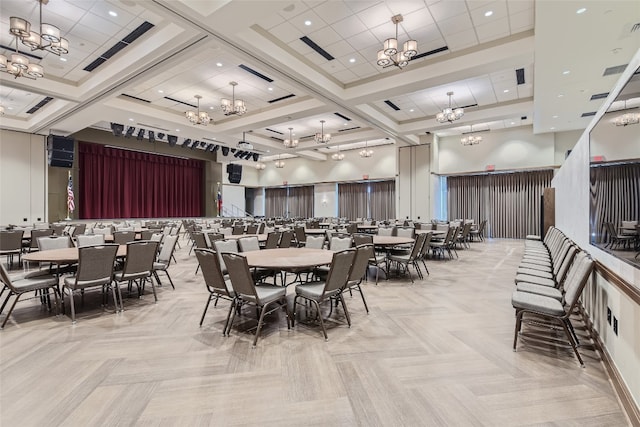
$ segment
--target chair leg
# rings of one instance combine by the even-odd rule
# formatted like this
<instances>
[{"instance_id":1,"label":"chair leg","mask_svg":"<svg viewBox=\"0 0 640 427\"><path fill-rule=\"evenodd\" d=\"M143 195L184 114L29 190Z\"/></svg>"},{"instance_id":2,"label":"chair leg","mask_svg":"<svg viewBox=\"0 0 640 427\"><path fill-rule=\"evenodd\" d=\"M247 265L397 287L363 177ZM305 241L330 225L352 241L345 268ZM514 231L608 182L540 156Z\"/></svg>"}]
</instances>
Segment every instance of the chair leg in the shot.
<instances>
[{"instance_id":1,"label":"chair leg","mask_svg":"<svg viewBox=\"0 0 640 427\"><path fill-rule=\"evenodd\" d=\"M115 313L117 313L121 310L118 309L118 298L117 298L115 286L110 286L112 291L113 297L114 299ZM118 287L120 286L116 284L117 288ZM121 301L121 305L123 305L122 303Z\"/></svg>"},{"instance_id":2,"label":"chair leg","mask_svg":"<svg viewBox=\"0 0 640 427\"><path fill-rule=\"evenodd\" d=\"M514 336L513 347L513 351L517 351L516 350L518 335L521 329L523 311L516 311L516 319Z\"/></svg>"},{"instance_id":3,"label":"chair leg","mask_svg":"<svg viewBox=\"0 0 640 427\"><path fill-rule=\"evenodd\" d=\"M297 309L296 311L297 305L298 296L297 295L294 297L293 306L293 312L291 318L291 326L294 327L296 315Z\"/></svg>"},{"instance_id":4,"label":"chair leg","mask_svg":"<svg viewBox=\"0 0 640 427\"><path fill-rule=\"evenodd\" d=\"M236 313L234 309L236 304L236 299L234 298L231 302L230 306L225 323L225 325L223 331L223 336L228 336L231 325L230 323L230 319L232 315L232 312Z\"/></svg>"},{"instance_id":5,"label":"chair leg","mask_svg":"<svg viewBox=\"0 0 640 427\"><path fill-rule=\"evenodd\" d=\"M267 313L267 307L272 303L268 303L262 307L261 310L257 327L253 343L253 347L256 347L257 341L263 325L263 321L266 311Z\"/></svg>"},{"instance_id":6,"label":"chair leg","mask_svg":"<svg viewBox=\"0 0 640 427\"><path fill-rule=\"evenodd\" d=\"M70 297L69 295L71 309L72 323L73 324L77 323L76 322L75 314L74 295L73 290L70 290Z\"/></svg>"},{"instance_id":7,"label":"chair leg","mask_svg":"<svg viewBox=\"0 0 640 427\"><path fill-rule=\"evenodd\" d=\"M580 364L583 369L585 367L584 363L579 353L575 342L567 325L569 321L568 319L562 319L561 322L564 330L570 343L577 358Z\"/></svg>"},{"instance_id":8,"label":"chair leg","mask_svg":"<svg viewBox=\"0 0 640 427\"><path fill-rule=\"evenodd\" d=\"M287 328L290 329L291 329L292 325L291 314L289 310L287 301L285 296L284 298L283 296L282 304L286 315L287 321Z\"/></svg>"},{"instance_id":9,"label":"chair leg","mask_svg":"<svg viewBox=\"0 0 640 427\"><path fill-rule=\"evenodd\" d=\"M171 285L173 290L175 290L175 287L173 282L167 270L163 270L165 273Z\"/></svg>"},{"instance_id":10,"label":"chair leg","mask_svg":"<svg viewBox=\"0 0 640 427\"><path fill-rule=\"evenodd\" d=\"M10 307L9 311L8 311L4 320L1 326L0 325L0 329L4 329L5 326L7 322L10 317L12 312L20 297L20 294L16 294L16 297L14 301Z\"/></svg>"},{"instance_id":11,"label":"chair leg","mask_svg":"<svg viewBox=\"0 0 640 427\"><path fill-rule=\"evenodd\" d=\"M358 286L357 284L357 289L360 293L364 305L366 310L366 313L369 314L369 310L368 307L363 291L361 287L361 284L359 284Z\"/></svg>"},{"instance_id":12,"label":"chair leg","mask_svg":"<svg viewBox=\"0 0 640 427\"><path fill-rule=\"evenodd\" d=\"M212 298L213 298L213 294L210 294L207 299L207 301L203 312L201 318L199 325L201 327L202 325L207 311ZM226 326L225 324L225 328L226 330ZM228 317L227 320L228 322ZM224 336L224 331L223 334Z\"/></svg>"},{"instance_id":13,"label":"chair leg","mask_svg":"<svg viewBox=\"0 0 640 427\"><path fill-rule=\"evenodd\" d=\"M343 297L342 293L341 293L337 295L342 305L343 309L345 313L345 316L347 320L348 326L351 327L351 323L350 314L347 308L346 303Z\"/></svg>"},{"instance_id":14,"label":"chair leg","mask_svg":"<svg viewBox=\"0 0 640 427\"><path fill-rule=\"evenodd\" d=\"M156 304L158 300L157 297L154 282L153 284L153 280L150 280L151 285L154 297L154 301ZM143 285L147 279L148 278L144 278L140 280L142 281Z\"/></svg>"},{"instance_id":15,"label":"chair leg","mask_svg":"<svg viewBox=\"0 0 640 427\"><path fill-rule=\"evenodd\" d=\"M314 305L315 305L318 315L318 317L320 321L320 323L325 340L326 342L328 339L328 338L325 326L322 317L319 304L317 301L313 300L311 300Z\"/></svg>"},{"instance_id":16,"label":"chair leg","mask_svg":"<svg viewBox=\"0 0 640 427\"><path fill-rule=\"evenodd\" d=\"M236 299L234 299L234 305L232 304L233 309L229 309L231 310L231 318L229 321L227 328L227 334L225 335L229 336L232 325L235 318L236 312L240 310L241 308L242 302Z\"/></svg>"}]
</instances>

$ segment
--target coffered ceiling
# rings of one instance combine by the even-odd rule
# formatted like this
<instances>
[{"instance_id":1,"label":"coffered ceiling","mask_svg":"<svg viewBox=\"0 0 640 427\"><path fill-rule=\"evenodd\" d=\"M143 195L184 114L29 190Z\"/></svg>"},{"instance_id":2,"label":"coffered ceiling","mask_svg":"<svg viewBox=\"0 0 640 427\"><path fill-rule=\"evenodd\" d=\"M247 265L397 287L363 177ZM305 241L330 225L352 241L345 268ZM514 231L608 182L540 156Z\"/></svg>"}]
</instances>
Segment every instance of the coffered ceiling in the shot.
<instances>
[{"instance_id":1,"label":"coffered ceiling","mask_svg":"<svg viewBox=\"0 0 640 427\"><path fill-rule=\"evenodd\" d=\"M424 134L453 135L473 130L489 130L530 125L535 133L583 129L591 118L585 114L597 110L604 98L591 96L609 92L621 70L604 76L606 68L625 65L640 46L640 3L631 1L435 0L312 0L306 1L230 0L150 0L51 0L42 7L43 21L58 26L70 43L70 53L62 57L18 45L19 51L37 56L29 59L45 66L45 77L34 81L0 72L0 103L5 109L1 128L30 132L71 134L89 126L108 129L111 122L202 141L234 147L243 134L263 156L285 153L322 161L339 145L374 143L418 144ZM418 57L402 70L395 67L380 68L375 60L384 40L396 34L391 16L403 14L398 30L399 44L411 38L418 41ZM37 28L39 7L37 0L3 0L0 6L0 52L9 56L16 43L8 31L10 16L26 18ZM453 92L453 105L465 106L465 116L453 123L439 124L434 117L448 102L447 92ZM237 82L235 97L246 102L247 114L225 116L220 109L220 99L231 98L231 81ZM185 119L185 110L196 110L196 95L201 95L200 109L209 113L213 120L208 126L192 125ZM333 135L328 149L313 142L313 134L320 131L320 120L325 120L324 131ZM301 143L294 149L284 149L281 140L289 136L289 127ZM524 81L518 81L516 70L521 70ZM100 64L89 72L88 65Z\"/></svg>"}]
</instances>

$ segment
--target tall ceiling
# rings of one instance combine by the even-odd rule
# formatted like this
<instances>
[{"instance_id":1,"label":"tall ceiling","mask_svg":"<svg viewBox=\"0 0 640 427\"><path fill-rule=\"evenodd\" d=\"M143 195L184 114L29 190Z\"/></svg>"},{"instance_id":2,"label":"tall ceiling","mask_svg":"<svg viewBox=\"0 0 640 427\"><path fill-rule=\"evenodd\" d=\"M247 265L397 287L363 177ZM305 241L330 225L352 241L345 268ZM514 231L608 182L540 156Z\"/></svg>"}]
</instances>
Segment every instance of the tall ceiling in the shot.
<instances>
[{"instance_id":1,"label":"tall ceiling","mask_svg":"<svg viewBox=\"0 0 640 427\"><path fill-rule=\"evenodd\" d=\"M291 154L319 161L326 160L330 151L312 140L324 120L324 132L333 134L329 146L345 148L354 143L418 144L427 132L443 136L471 131L527 126L536 134L585 128L624 67L640 46L640 2L628 0L539 1L527 0L364 0L255 1L245 0L107 0L51 0L42 7L43 21L58 26L70 44L70 53L61 57L18 44L19 50L42 59L29 58L45 67L45 78L34 80L0 73L0 104L6 109L0 127L24 132L70 134L88 127L109 128L109 121L139 128L177 136L179 145L185 138L234 147L243 136L263 155ZM396 34L390 17L399 14L404 17L398 28L399 45L410 38L418 41L418 57L402 70L396 67L380 68L375 57L384 40ZM26 18L37 29L39 21L38 0L2 0L0 7L0 53L10 55L16 41L8 30L10 16ZM247 114L225 116L220 109L221 98L232 98L231 81L237 82L235 97L246 102ZM438 123L434 116L448 104L447 92L453 92L452 104L465 107L464 117L452 123ZM200 110L208 112L213 120L208 126L192 125L185 119L185 111L196 109L196 95L201 95ZM283 148L282 139L289 137L289 130L301 143L294 149ZM150 29L131 42L131 34L145 26ZM84 69L102 56L107 58L91 71ZM524 81L517 82L517 69L523 70ZM33 107L50 98L48 102L33 112ZM122 49L113 54L112 47L120 45ZM605 76L609 67L620 67ZM309 46L318 46L325 55Z\"/></svg>"}]
</instances>

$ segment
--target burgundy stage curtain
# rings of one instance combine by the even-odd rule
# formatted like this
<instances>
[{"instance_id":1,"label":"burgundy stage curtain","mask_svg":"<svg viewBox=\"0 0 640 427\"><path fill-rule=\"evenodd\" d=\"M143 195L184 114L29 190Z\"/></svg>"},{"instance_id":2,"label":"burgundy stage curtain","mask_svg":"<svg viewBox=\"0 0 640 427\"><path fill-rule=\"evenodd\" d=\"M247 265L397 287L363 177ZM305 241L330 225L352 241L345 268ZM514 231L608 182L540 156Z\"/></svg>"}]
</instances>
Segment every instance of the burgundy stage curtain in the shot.
<instances>
[{"instance_id":1,"label":"burgundy stage curtain","mask_svg":"<svg viewBox=\"0 0 640 427\"><path fill-rule=\"evenodd\" d=\"M80 142L78 146L79 158L79 197L79 218L84 219L133 218L187 217L202 216L204 209L203 196L204 162L200 160L186 159L107 147L103 145Z\"/></svg>"}]
</instances>

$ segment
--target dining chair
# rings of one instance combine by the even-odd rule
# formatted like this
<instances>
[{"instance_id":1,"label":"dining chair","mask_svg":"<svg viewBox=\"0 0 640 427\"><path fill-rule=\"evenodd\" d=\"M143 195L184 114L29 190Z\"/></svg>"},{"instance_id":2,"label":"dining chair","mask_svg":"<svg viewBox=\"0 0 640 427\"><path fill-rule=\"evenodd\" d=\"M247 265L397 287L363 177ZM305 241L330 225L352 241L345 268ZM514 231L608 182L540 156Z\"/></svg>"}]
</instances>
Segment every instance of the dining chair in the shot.
<instances>
[{"instance_id":1,"label":"dining chair","mask_svg":"<svg viewBox=\"0 0 640 427\"><path fill-rule=\"evenodd\" d=\"M22 241L24 230L9 230L5 231L0 231L0 255L6 255L10 269L13 265L14 254L18 256L18 264L21 264Z\"/></svg>"},{"instance_id":2,"label":"dining chair","mask_svg":"<svg viewBox=\"0 0 640 427\"><path fill-rule=\"evenodd\" d=\"M427 274L427 275L431 275L427 267L426 262L426 261L430 247L430 243L432 239L433 235L431 231L426 233L421 233L426 235L425 239L420 252L418 256L418 261L421 261L424 267Z\"/></svg>"},{"instance_id":3,"label":"dining chair","mask_svg":"<svg viewBox=\"0 0 640 427\"><path fill-rule=\"evenodd\" d=\"M115 231L113 234L113 239L116 244L122 245L126 244L135 240L135 232L133 231Z\"/></svg>"},{"instance_id":4,"label":"dining chair","mask_svg":"<svg viewBox=\"0 0 640 427\"><path fill-rule=\"evenodd\" d=\"M214 249L218 255L221 269L224 274L228 274L226 265L221 255L224 252L238 253L238 241L230 239L228 240L222 240L214 242Z\"/></svg>"},{"instance_id":5,"label":"dining chair","mask_svg":"<svg viewBox=\"0 0 640 427\"><path fill-rule=\"evenodd\" d=\"M294 235L293 231L289 230L287 230L282 232L278 246L280 248L289 248L294 240Z\"/></svg>"},{"instance_id":6,"label":"dining chair","mask_svg":"<svg viewBox=\"0 0 640 427\"><path fill-rule=\"evenodd\" d=\"M341 251L350 248L352 245L352 238L349 234L349 236L333 236L329 242L329 250L337 251Z\"/></svg>"},{"instance_id":7,"label":"dining chair","mask_svg":"<svg viewBox=\"0 0 640 427\"><path fill-rule=\"evenodd\" d=\"M175 289L174 285L168 271L173 255L178 237L177 235L170 235L165 238L159 253L157 259L153 264L153 268L152 273L157 281L158 286L162 286L158 274L159 271L164 272L168 279L173 289Z\"/></svg>"},{"instance_id":8,"label":"dining chair","mask_svg":"<svg viewBox=\"0 0 640 427\"><path fill-rule=\"evenodd\" d=\"M232 326L237 312L240 312L244 305L253 305L259 310L259 319L252 347L256 346L264 321L264 316L280 308L284 308L287 319L287 327L289 330L291 326L290 319L291 319L286 298L286 288L273 285L266 285L256 286L254 281L246 259L243 255L229 252L222 252L222 258L227 268L229 276L235 295L235 304L236 310L231 310L232 314L228 324L227 336Z\"/></svg>"},{"instance_id":9,"label":"dining chair","mask_svg":"<svg viewBox=\"0 0 640 427\"><path fill-rule=\"evenodd\" d=\"M395 262L397 271L401 265L403 268L403 273L408 273L412 283L414 283L413 277L410 273L409 268L410 265L414 267L419 278L424 279L418 263L422 248L428 235L421 232L415 239L412 247L410 253L406 254L397 254L391 253L388 257L390 264Z\"/></svg>"},{"instance_id":10,"label":"dining chair","mask_svg":"<svg viewBox=\"0 0 640 427\"><path fill-rule=\"evenodd\" d=\"M246 234L257 234L258 232L258 224L254 224L256 223L247 225L246 230Z\"/></svg>"},{"instance_id":11,"label":"dining chair","mask_svg":"<svg viewBox=\"0 0 640 427\"><path fill-rule=\"evenodd\" d=\"M267 238L265 245L265 249L274 249L278 247L280 240L281 236L280 232L273 231L268 233Z\"/></svg>"},{"instance_id":12,"label":"dining chair","mask_svg":"<svg viewBox=\"0 0 640 427\"><path fill-rule=\"evenodd\" d=\"M238 239L238 243L239 251L242 252L255 251L260 250L259 241L257 237L253 236L249 236Z\"/></svg>"},{"instance_id":13,"label":"dining chair","mask_svg":"<svg viewBox=\"0 0 640 427\"><path fill-rule=\"evenodd\" d=\"M325 237L322 235L315 236L309 235L311 236L307 236L305 244L306 249L307 248L318 249L323 249L325 240Z\"/></svg>"},{"instance_id":14,"label":"dining chair","mask_svg":"<svg viewBox=\"0 0 640 427\"><path fill-rule=\"evenodd\" d=\"M294 309L292 320L292 326L295 322L296 315L298 300L302 299L310 303L315 307L325 340L329 340L320 308L321 303L334 300L340 301L344 311L349 327L351 326L350 316L345 302L342 296L342 292L347 283L356 253L356 248L350 248L333 254L331 265L327 278L323 281L316 281L303 284L297 285L295 290L296 294L293 305Z\"/></svg>"},{"instance_id":15,"label":"dining chair","mask_svg":"<svg viewBox=\"0 0 640 427\"><path fill-rule=\"evenodd\" d=\"M373 243L367 243L356 246L356 253L345 289L348 290L351 296L353 290L357 290L360 294L367 313L368 315L369 311L368 306L361 286L362 282L366 280L367 271L369 263L369 259L374 255L374 247Z\"/></svg>"},{"instance_id":16,"label":"dining chair","mask_svg":"<svg viewBox=\"0 0 640 427\"><path fill-rule=\"evenodd\" d=\"M111 289L114 299L115 311L118 312L118 300L116 294L116 286L113 286L113 277L115 260L119 244L103 244L105 245L91 246L79 248L78 268L75 276L64 278L62 292L62 298L66 288L69 292L72 319L72 323L76 324L74 297L75 290L83 290L92 287L102 287L103 297L106 296L105 290Z\"/></svg>"},{"instance_id":17,"label":"dining chair","mask_svg":"<svg viewBox=\"0 0 640 427\"><path fill-rule=\"evenodd\" d=\"M203 232L196 232L192 233L193 244L189 253L190 256L192 250L195 248L207 248L211 247L207 244L207 239L204 234ZM195 274L197 274L200 268L199 264L196 269Z\"/></svg>"},{"instance_id":18,"label":"dining chair","mask_svg":"<svg viewBox=\"0 0 640 427\"><path fill-rule=\"evenodd\" d=\"M13 279L12 280L4 266L0 262L0 279L3 285L2 294L7 290L9 291L0 308L0 316L12 296L16 296L8 311L0 327L0 330L4 328L14 309L19 299L25 294L36 291L36 296L31 298L41 298L46 295L47 300L52 291L54 295L56 311L58 311L59 303L59 298L58 277L53 275L39 275L35 277L24 277ZM43 294L44 290L47 294Z\"/></svg>"},{"instance_id":19,"label":"dining chair","mask_svg":"<svg viewBox=\"0 0 640 427\"><path fill-rule=\"evenodd\" d=\"M77 248L96 245L101 245L105 243L105 239L104 235L100 234L93 235L78 235L76 238Z\"/></svg>"},{"instance_id":20,"label":"dining chair","mask_svg":"<svg viewBox=\"0 0 640 427\"><path fill-rule=\"evenodd\" d=\"M214 307L216 307L219 299L230 300L230 305L223 330L223 336L227 335L229 326L229 322L234 305L235 293L232 286L231 281L228 277L224 278L220 265L219 258L215 251L208 249L195 248L195 251L198 261L201 266L204 283L209 293L205 307L200 320L199 326L201 327L211 301L214 300Z\"/></svg>"},{"instance_id":21,"label":"dining chair","mask_svg":"<svg viewBox=\"0 0 640 427\"><path fill-rule=\"evenodd\" d=\"M295 238L297 242L298 247L304 247L306 242L307 236L304 227L300 226L295 226L297 227L294 227Z\"/></svg>"},{"instance_id":22,"label":"dining chair","mask_svg":"<svg viewBox=\"0 0 640 427\"><path fill-rule=\"evenodd\" d=\"M124 309L122 296L119 284L126 281L128 285L127 291L130 292L133 284L137 285L138 297L142 297L144 290L145 283L150 279L153 273L153 266L156 257L158 242L147 241L127 242L127 254L125 263L123 269L114 273L114 279L116 282L120 303L121 311ZM153 280L149 280L151 284L155 302L157 302L157 297L155 287Z\"/></svg>"},{"instance_id":23,"label":"dining chair","mask_svg":"<svg viewBox=\"0 0 640 427\"><path fill-rule=\"evenodd\" d=\"M41 237L51 236L54 234L54 230L50 228L46 228L44 229L34 229L31 231L31 235L28 248L29 252L36 251L34 250L39 250L37 240Z\"/></svg>"}]
</instances>

